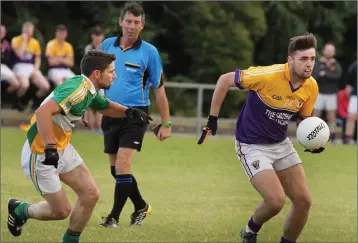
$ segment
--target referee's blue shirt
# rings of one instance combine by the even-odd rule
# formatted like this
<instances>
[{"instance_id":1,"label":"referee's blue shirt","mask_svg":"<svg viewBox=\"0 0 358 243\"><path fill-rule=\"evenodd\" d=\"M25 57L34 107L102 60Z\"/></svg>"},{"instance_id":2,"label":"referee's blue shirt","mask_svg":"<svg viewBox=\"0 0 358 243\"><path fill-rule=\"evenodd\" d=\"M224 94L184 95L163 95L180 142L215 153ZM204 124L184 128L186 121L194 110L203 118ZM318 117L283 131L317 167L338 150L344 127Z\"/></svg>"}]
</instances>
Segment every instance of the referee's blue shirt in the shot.
<instances>
[{"instance_id":1,"label":"referee's blue shirt","mask_svg":"<svg viewBox=\"0 0 358 243\"><path fill-rule=\"evenodd\" d=\"M149 94L150 85L153 88L160 88L163 84L163 80L162 75L163 71L162 62L157 48L149 43L139 39L135 42L133 46L129 48L123 49L119 46L120 41L120 37L112 37L104 40L99 49L108 53L116 55L115 66L115 72L117 76L109 90L104 90L105 94L110 100L126 106L139 106L141 107L150 105Z\"/></svg>"}]
</instances>

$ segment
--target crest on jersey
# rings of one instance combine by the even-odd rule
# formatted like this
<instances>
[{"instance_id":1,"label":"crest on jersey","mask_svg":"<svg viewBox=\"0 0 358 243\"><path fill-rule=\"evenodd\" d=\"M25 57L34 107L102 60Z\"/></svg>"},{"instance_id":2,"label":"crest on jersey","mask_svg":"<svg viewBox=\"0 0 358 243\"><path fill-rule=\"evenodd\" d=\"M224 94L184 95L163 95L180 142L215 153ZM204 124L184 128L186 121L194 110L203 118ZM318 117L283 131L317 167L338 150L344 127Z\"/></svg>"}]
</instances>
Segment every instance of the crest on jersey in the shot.
<instances>
[{"instance_id":1,"label":"crest on jersey","mask_svg":"<svg viewBox=\"0 0 358 243\"><path fill-rule=\"evenodd\" d=\"M253 162L252 163L251 165L255 168L253 169L257 169L256 170L260 168L259 162L261 161L257 160Z\"/></svg>"},{"instance_id":2,"label":"crest on jersey","mask_svg":"<svg viewBox=\"0 0 358 243\"><path fill-rule=\"evenodd\" d=\"M297 109L300 109L301 108L303 104L303 100L301 99L298 100Z\"/></svg>"}]
</instances>

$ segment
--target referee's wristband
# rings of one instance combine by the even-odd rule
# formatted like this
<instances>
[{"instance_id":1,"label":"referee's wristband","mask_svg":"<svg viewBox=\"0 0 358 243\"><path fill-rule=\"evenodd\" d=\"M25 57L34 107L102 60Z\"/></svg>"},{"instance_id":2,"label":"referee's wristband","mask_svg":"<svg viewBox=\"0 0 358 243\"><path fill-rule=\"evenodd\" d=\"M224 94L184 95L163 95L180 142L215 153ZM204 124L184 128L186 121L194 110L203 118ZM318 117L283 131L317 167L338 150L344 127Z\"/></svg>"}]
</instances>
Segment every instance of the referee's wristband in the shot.
<instances>
[{"instance_id":1,"label":"referee's wristband","mask_svg":"<svg viewBox=\"0 0 358 243\"><path fill-rule=\"evenodd\" d=\"M172 125L170 121L168 122L163 122L162 121L161 126L166 127L171 127L171 125Z\"/></svg>"}]
</instances>

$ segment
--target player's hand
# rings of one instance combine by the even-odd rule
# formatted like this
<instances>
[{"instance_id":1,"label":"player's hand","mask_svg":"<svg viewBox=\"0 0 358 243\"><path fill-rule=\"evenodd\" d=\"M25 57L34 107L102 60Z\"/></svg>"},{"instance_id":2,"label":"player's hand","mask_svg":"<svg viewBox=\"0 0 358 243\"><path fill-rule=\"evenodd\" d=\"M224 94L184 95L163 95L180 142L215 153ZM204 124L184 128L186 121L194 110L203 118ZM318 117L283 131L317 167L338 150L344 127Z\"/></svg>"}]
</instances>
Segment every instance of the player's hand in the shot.
<instances>
[{"instance_id":1,"label":"player's hand","mask_svg":"<svg viewBox=\"0 0 358 243\"><path fill-rule=\"evenodd\" d=\"M307 149L304 150L304 152L319 153L323 152L325 149L325 147L321 147L321 148L311 150Z\"/></svg>"},{"instance_id":2,"label":"player's hand","mask_svg":"<svg viewBox=\"0 0 358 243\"><path fill-rule=\"evenodd\" d=\"M42 163L46 165L53 166L57 169L58 166L59 156L56 146L56 144L47 144L45 150L45 159Z\"/></svg>"},{"instance_id":3,"label":"player's hand","mask_svg":"<svg viewBox=\"0 0 358 243\"><path fill-rule=\"evenodd\" d=\"M163 141L167 138L171 136L171 127L168 127L160 126L159 130L157 134L157 139L161 141Z\"/></svg>"},{"instance_id":4,"label":"player's hand","mask_svg":"<svg viewBox=\"0 0 358 243\"><path fill-rule=\"evenodd\" d=\"M210 115L208 119L207 125L203 128L203 131L201 136L197 143L200 145L201 144L205 141L206 137L211 133L214 136L216 134L217 128L217 123L218 117L216 116L212 116Z\"/></svg>"},{"instance_id":5,"label":"player's hand","mask_svg":"<svg viewBox=\"0 0 358 243\"><path fill-rule=\"evenodd\" d=\"M153 120L148 114L143 111L142 110L130 107L125 111L126 116L130 119L137 119L141 121L139 122L146 124L150 124L150 121L154 121Z\"/></svg>"}]
</instances>

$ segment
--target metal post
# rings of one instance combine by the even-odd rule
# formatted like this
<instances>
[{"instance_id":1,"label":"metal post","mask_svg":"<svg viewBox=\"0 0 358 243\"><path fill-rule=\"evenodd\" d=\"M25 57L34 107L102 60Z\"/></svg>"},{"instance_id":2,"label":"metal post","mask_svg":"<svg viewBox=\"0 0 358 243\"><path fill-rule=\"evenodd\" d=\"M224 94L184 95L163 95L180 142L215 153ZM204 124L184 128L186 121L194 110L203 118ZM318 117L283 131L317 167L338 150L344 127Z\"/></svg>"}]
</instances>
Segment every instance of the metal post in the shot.
<instances>
[{"instance_id":1,"label":"metal post","mask_svg":"<svg viewBox=\"0 0 358 243\"><path fill-rule=\"evenodd\" d=\"M201 137L200 136L202 132L202 128L201 121L202 116L203 100L203 91L205 89L201 86L200 85L198 89L197 102L197 114L196 131L197 137Z\"/></svg>"}]
</instances>

